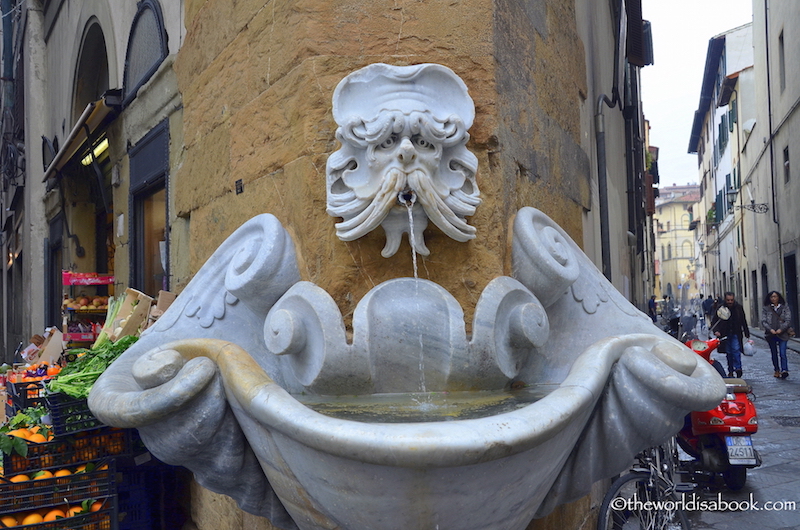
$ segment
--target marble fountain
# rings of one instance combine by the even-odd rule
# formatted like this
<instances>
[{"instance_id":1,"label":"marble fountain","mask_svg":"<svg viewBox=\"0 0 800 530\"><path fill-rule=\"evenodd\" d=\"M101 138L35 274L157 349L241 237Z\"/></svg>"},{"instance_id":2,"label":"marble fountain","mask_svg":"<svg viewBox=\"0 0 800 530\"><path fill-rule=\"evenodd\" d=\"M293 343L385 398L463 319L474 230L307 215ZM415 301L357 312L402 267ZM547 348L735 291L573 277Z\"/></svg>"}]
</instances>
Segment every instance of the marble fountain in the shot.
<instances>
[{"instance_id":1,"label":"marble fountain","mask_svg":"<svg viewBox=\"0 0 800 530\"><path fill-rule=\"evenodd\" d=\"M203 487L233 497L243 510L268 518L276 527L288 529L524 529L532 519L587 494L594 482L623 471L641 449L662 442L679 429L687 411L713 408L724 394L724 383L708 364L655 326L607 281L566 232L541 211L526 206L513 219L512 275L493 278L478 299L469 335L459 301L434 281L398 277L375 286L357 305L348 335L339 307L324 289L301 279L292 238L275 217L264 213L243 224L217 249L168 310L98 381L88 400L93 413L107 424L138 429L148 449L163 462L187 467ZM464 82L445 66L428 64L403 67L374 64L346 76L333 93L333 111L342 148L329 156L327 168L328 214L341 220L334 226L339 239L350 242L382 226L387 238L383 257L394 256L405 233L414 255L429 255L423 232L430 222L455 241L468 242L477 232L466 220L480 204L476 158L466 147L475 109Z\"/></svg>"}]
</instances>

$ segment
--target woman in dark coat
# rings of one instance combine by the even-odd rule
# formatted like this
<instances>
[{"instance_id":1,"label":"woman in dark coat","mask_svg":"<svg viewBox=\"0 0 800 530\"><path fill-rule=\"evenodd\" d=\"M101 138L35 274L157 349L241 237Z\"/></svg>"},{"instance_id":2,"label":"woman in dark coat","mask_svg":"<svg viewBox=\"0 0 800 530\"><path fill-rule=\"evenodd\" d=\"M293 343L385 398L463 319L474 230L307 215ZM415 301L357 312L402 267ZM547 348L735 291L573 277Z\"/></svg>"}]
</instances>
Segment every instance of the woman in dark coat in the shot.
<instances>
[{"instance_id":1,"label":"woman in dark coat","mask_svg":"<svg viewBox=\"0 0 800 530\"><path fill-rule=\"evenodd\" d=\"M787 331L791 324L791 311L781 294L776 291L772 291L767 294L762 311L761 325L765 332L765 336L771 352L775 378L788 378L787 343L789 336Z\"/></svg>"}]
</instances>

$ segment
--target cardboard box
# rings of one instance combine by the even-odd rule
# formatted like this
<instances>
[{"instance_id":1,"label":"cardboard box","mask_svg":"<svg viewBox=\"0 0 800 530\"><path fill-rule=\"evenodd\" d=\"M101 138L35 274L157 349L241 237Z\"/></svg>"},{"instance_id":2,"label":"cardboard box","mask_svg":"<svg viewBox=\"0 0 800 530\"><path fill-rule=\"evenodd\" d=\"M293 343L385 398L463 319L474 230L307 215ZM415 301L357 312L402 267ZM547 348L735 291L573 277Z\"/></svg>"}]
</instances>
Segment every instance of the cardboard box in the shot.
<instances>
[{"instance_id":1,"label":"cardboard box","mask_svg":"<svg viewBox=\"0 0 800 530\"><path fill-rule=\"evenodd\" d=\"M39 362L45 362L51 365L55 364L57 362L64 350L64 340L62 332L56 327L51 327L46 330L45 337L45 341L40 349Z\"/></svg>"},{"instance_id":2,"label":"cardboard box","mask_svg":"<svg viewBox=\"0 0 800 530\"><path fill-rule=\"evenodd\" d=\"M160 290L157 299L156 304L152 306L148 315L147 321L143 329L149 327L154 324L157 319L164 313L177 297L177 294L168 291Z\"/></svg>"},{"instance_id":3,"label":"cardboard box","mask_svg":"<svg viewBox=\"0 0 800 530\"><path fill-rule=\"evenodd\" d=\"M153 298L137 290L131 288L127 288L125 297L114 321L110 324L107 322L104 328L109 336L110 340L115 341L124 336L131 335L138 335L141 330L145 326L150 309L153 302Z\"/></svg>"}]
</instances>

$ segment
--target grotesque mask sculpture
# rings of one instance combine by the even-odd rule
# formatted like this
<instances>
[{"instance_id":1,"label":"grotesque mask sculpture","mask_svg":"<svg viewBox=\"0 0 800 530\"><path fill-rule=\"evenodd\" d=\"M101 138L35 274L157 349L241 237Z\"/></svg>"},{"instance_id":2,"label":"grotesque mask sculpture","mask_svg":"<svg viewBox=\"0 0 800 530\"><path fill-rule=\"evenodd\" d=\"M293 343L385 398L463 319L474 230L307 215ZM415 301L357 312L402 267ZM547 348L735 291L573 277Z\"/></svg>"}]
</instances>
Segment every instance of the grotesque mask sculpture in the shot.
<instances>
[{"instance_id":1,"label":"grotesque mask sculpture","mask_svg":"<svg viewBox=\"0 0 800 530\"><path fill-rule=\"evenodd\" d=\"M328 214L344 219L336 225L337 236L344 241L356 240L382 225L386 235L386 245L381 254L388 258L397 252L403 233L413 231L410 238L416 252L422 255L430 254L422 238L429 219L446 235L462 243L475 237L475 228L467 223L465 217L473 215L480 200L476 181L477 159L465 146L469 138L468 130L474 118L474 106L464 83L448 68L434 64L399 67L375 63L348 76L336 88L333 98L333 116L339 126L335 134L343 147L330 156L327 165Z\"/></svg>"}]
</instances>

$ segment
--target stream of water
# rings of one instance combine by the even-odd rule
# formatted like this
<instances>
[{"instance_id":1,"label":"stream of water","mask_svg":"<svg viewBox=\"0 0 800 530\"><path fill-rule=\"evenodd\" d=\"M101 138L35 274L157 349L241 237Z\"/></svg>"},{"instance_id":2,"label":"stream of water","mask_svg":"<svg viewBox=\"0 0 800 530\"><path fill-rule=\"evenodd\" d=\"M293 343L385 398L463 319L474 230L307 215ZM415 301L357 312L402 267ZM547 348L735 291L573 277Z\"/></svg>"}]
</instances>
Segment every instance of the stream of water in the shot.
<instances>
[{"instance_id":1,"label":"stream of water","mask_svg":"<svg viewBox=\"0 0 800 530\"><path fill-rule=\"evenodd\" d=\"M411 247L412 261L413 266L414 278L418 278L417 256L416 249L416 244L414 232L413 215L413 201L407 201L406 205L408 213L409 225L409 242Z\"/></svg>"}]
</instances>

